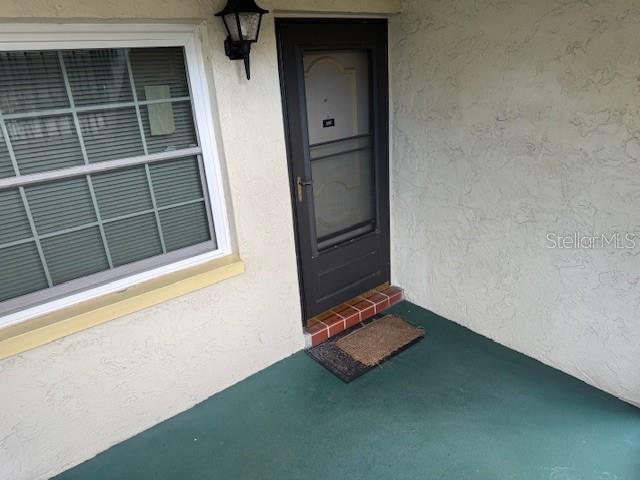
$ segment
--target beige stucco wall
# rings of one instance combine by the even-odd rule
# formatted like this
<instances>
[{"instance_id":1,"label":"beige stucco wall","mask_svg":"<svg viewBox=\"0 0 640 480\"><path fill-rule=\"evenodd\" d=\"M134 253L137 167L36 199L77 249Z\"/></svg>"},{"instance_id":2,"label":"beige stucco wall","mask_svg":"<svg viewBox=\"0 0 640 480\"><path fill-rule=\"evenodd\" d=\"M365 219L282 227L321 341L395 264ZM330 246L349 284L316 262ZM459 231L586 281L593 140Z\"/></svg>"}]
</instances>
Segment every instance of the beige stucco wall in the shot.
<instances>
[{"instance_id":1,"label":"beige stucco wall","mask_svg":"<svg viewBox=\"0 0 640 480\"><path fill-rule=\"evenodd\" d=\"M224 56L222 27L211 14L221 7L222 1L188 0L106 0L98 1L54 0L1 0L0 20L13 22L156 21L202 24L206 61L216 101L215 110L220 129L219 147L224 161L237 248L246 265L246 273L213 286L141 312L121 318L5 360L0 361L0 478L14 480L46 478L94 455L104 449L190 407L226 387L304 347L300 315L297 276L273 22L273 16L266 17L259 42L252 50L252 81L246 82L240 62L231 62ZM341 10L382 12L398 2L342 2ZM307 1L298 4L306 9L331 9L335 2ZM263 6L273 9L274 2L264 1ZM292 1L282 5L290 11Z\"/></svg>"},{"instance_id":2,"label":"beige stucco wall","mask_svg":"<svg viewBox=\"0 0 640 480\"><path fill-rule=\"evenodd\" d=\"M594 2L551 0L409 0L403 3L403 14L392 19L394 145L393 150L393 280L405 287L408 298L446 317L638 405L640 399L640 236L634 249L547 249L547 233L640 232L640 9L637 0L605 0Z\"/></svg>"},{"instance_id":3,"label":"beige stucco wall","mask_svg":"<svg viewBox=\"0 0 640 480\"><path fill-rule=\"evenodd\" d=\"M226 2L219 0L144 0L135 2L123 0L92 0L84 1L62 0L2 0L0 18L4 21L18 21L38 19L49 21L56 19L87 19L94 20L114 19L139 21L144 20L154 21L161 19L176 21L190 20L195 21L210 20L212 14L219 10ZM370 14L389 15L399 13L401 9L401 0L264 0L257 2L264 8L276 13L280 12L328 14Z\"/></svg>"}]
</instances>

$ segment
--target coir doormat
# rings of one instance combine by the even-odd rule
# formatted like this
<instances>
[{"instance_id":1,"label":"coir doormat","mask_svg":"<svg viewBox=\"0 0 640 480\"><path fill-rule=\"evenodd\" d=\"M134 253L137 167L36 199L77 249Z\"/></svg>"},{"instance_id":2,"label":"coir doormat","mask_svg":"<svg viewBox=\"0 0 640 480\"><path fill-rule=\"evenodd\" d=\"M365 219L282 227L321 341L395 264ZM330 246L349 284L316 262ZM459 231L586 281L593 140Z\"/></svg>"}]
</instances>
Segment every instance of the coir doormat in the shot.
<instances>
[{"instance_id":1,"label":"coir doormat","mask_svg":"<svg viewBox=\"0 0 640 480\"><path fill-rule=\"evenodd\" d=\"M425 334L423 329L412 325L396 315L386 315L373 318L349 329L312 348L308 349L307 353L315 360L345 382L351 381L421 340Z\"/></svg>"}]
</instances>

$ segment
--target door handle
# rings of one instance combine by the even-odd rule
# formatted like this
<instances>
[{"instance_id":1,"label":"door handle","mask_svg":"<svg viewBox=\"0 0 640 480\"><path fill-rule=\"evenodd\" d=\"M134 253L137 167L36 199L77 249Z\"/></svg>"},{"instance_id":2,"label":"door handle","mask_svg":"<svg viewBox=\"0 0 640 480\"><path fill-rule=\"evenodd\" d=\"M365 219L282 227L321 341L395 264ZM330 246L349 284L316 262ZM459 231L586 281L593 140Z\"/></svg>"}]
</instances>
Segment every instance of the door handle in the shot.
<instances>
[{"instance_id":1,"label":"door handle","mask_svg":"<svg viewBox=\"0 0 640 480\"><path fill-rule=\"evenodd\" d=\"M312 185L312 181L303 181L301 177L297 177L297 191L298 199L299 203L302 203L304 198L304 187L310 186Z\"/></svg>"}]
</instances>

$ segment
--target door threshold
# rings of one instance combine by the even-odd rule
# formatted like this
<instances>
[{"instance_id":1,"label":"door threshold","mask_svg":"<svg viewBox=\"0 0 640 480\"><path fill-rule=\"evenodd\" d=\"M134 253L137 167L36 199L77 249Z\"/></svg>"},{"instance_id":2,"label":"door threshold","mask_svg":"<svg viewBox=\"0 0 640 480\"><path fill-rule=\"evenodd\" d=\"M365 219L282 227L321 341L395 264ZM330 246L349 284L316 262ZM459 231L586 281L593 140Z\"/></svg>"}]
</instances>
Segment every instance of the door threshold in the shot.
<instances>
[{"instance_id":1,"label":"door threshold","mask_svg":"<svg viewBox=\"0 0 640 480\"><path fill-rule=\"evenodd\" d=\"M327 340L331 337L347 329L372 317L376 314L403 300L404 290L396 286L383 285L351 299L309 320L308 325L305 329L305 348L313 347Z\"/></svg>"}]
</instances>

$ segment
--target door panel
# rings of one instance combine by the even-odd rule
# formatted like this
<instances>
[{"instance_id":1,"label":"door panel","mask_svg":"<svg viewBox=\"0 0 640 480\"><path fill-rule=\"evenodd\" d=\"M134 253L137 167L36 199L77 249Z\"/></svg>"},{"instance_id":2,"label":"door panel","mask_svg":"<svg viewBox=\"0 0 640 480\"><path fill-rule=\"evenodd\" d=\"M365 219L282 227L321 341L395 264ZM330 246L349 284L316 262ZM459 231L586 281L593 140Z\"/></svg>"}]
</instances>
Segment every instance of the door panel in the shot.
<instances>
[{"instance_id":1,"label":"door panel","mask_svg":"<svg viewBox=\"0 0 640 480\"><path fill-rule=\"evenodd\" d=\"M289 161L303 308L306 319L389 280L388 141L387 42L386 20L277 20L278 44Z\"/></svg>"}]
</instances>

